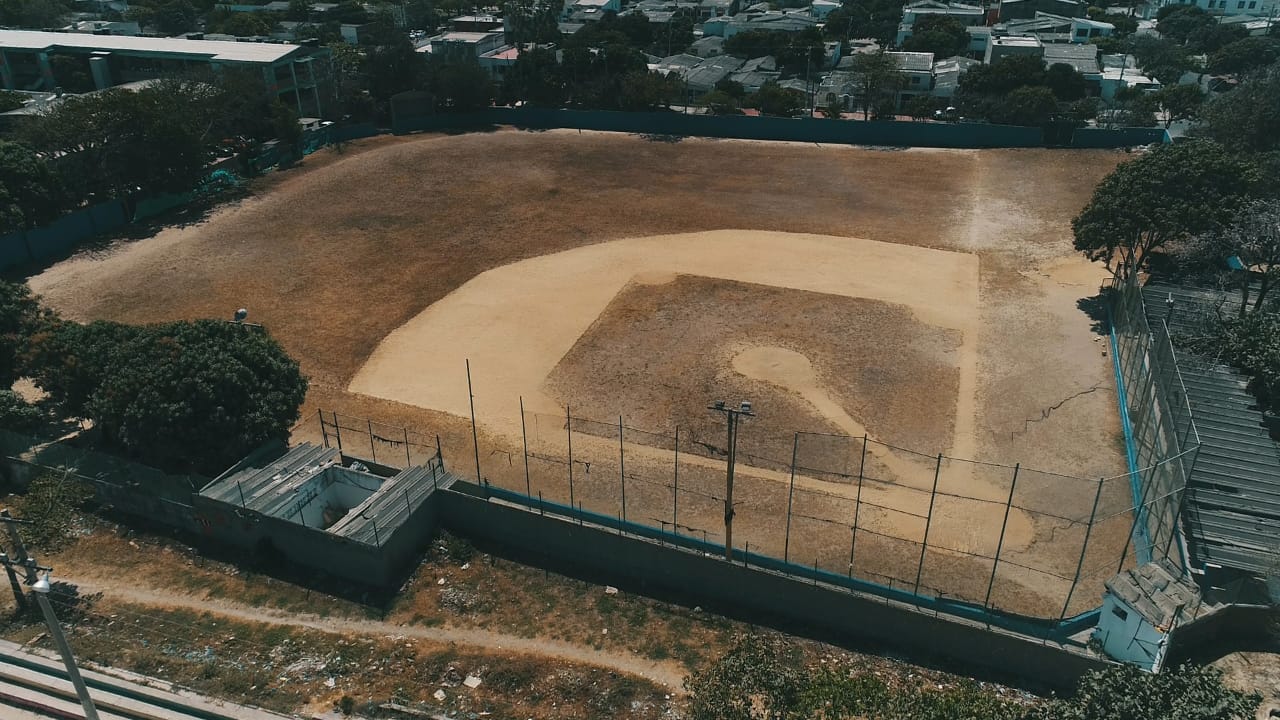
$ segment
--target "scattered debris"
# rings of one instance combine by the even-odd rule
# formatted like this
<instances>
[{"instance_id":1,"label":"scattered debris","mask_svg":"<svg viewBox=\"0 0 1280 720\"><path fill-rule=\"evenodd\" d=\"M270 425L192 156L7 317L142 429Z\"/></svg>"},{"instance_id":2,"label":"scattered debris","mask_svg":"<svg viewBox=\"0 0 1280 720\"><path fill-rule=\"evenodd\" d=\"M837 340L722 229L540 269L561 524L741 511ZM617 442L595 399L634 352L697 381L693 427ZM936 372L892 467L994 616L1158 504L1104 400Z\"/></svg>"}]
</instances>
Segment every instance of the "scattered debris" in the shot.
<instances>
[{"instance_id":1,"label":"scattered debris","mask_svg":"<svg viewBox=\"0 0 1280 720\"><path fill-rule=\"evenodd\" d=\"M614 595L618 594L618 588L611 586L606 586L604 591L606 595Z\"/></svg>"},{"instance_id":2,"label":"scattered debris","mask_svg":"<svg viewBox=\"0 0 1280 720\"><path fill-rule=\"evenodd\" d=\"M481 678L473 675L467 675L463 682L466 687L473 689L478 688L481 684Z\"/></svg>"},{"instance_id":3,"label":"scattered debris","mask_svg":"<svg viewBox=\"0 0 1280 720\"><path fill-rule=\"evenodd\" d=\"M433 694L434 699L440 702L443 702L447 696L443 689L437 689Z\"/></svg>"}]
</instances>

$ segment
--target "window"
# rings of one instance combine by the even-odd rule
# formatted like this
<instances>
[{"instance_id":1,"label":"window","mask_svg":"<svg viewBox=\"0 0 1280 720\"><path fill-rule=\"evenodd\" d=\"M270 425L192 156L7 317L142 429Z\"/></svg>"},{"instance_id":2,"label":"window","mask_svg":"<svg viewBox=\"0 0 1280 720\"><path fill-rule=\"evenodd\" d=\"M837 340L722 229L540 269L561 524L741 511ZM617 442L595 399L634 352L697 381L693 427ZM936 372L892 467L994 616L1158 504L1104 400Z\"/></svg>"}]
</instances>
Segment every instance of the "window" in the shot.
<instances>
[{"instance_id":1,"label":"window","mask_svg":"<svg viewBox=\"0 0 1280 720\"><path fill-rule=\"evenodd\" d=\"M1112 613L1118 618L1122 621L1127 621L1128 614L1125 610L1116 606L1112 606Z\"/></svg>"},{"instance_id":2,"label":"window","mask_svg":"<svg viewBox=\"0 0 1280 720\"><path fill-rule=\"evenodd\" d=\"M1257 4L1255 0L1251 0L1248 4L1248 8L1251 9L1255 9Z\"/></svg>"},{"instance_id":3,"label":"window","mask_svg":"<svg viewBox=\"0 0 1280 720\"><path fill-rule=\"evenodd\" d=\"M1089 33L1088 29L1082 28L1076 31L1076 37L1088 37Z\"/></svg>"},{"instance_id":4,"label":"window","mask_svg":"<svg viewBox=\"0 0 1280 720\"><path fill-rule=\"evenodd\" d=\"M1245 0L1240 0L1237 4L1237 9L1243 9L1245 6Z\"/></svg>"}]
</instances>

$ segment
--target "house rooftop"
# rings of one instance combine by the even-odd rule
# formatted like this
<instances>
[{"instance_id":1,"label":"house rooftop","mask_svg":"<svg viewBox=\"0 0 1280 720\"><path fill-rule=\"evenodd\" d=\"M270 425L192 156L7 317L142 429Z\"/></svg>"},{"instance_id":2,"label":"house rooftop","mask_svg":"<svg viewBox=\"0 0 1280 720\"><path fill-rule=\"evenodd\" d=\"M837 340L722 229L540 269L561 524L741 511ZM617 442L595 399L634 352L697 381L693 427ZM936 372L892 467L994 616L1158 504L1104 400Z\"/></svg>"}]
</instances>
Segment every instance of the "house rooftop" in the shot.
<instances>
[{"instance_id":1,"label":"house rooftop","mask_svg":"<svg viewBox=\"0 0 1280 720\"><path fill-rule=\"evenodd\" d=\"M889 52L885 54L894 58L901 70L911 72L928 72L932 70L934 57L934 53L912 52Z\"/></svg>"},{"instance_id":2,"label":"house rooftop","mask_svg":"<svg viewBox=\"0 0 1280 720\"><path fill-rule=\"evenodd\" d=\"M283 60L303 48L294 44L203 40L194 40L182 38L160 38L19 30L0 30L0 50L51 51L59 49L72 49L90 52L112 51L173 56L201 57L212 61L252 63L273 63Z\"/></svg>"}]
</instances>

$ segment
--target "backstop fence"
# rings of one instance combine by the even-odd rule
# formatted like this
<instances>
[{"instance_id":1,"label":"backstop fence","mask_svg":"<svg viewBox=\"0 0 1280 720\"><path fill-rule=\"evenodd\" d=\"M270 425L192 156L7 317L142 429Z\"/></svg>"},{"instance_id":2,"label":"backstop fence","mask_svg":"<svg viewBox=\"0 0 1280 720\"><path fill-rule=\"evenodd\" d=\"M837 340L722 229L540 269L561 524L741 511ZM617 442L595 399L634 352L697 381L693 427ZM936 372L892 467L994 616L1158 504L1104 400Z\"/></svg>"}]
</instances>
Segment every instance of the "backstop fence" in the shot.
<instances>
[{"instance_id":1,"label":"backstop fence","mask_svg":"<svg viewBox=\"0 0 1280 720\"><path fill-rule=\"evenodd\" d=\"M1100 605L1103 583L1114 574L1163 550L1176 530L1176 507L1181 494L1169 490L1182 475L1182 456L1166 451L1164 431L1156 426L1139 456L1148 464L1113 477L1085 478L1014 464L982 462L893 446L868 436L791 432L784 457L775 438L753 434L749 417L736 437L732 504L726 470L730 446L726 426L659 430L629 425L623 416L609 420L523 409L516 437L474 432L463 442L453 437L445 451L452 473L475 477L494 496L535 511L554 512L640 536L655 538L808 578L819 578L931 608L944 604L985 620L1020 618L1057 635L1084 627ZM396 439L408 449L384 449L377 423L320 412L329 443L341 432L344 454L391 462L413 461L416 445L425 455L436 452L428 438L396 428ZM726 553L726 529L731 523L733 543Z\"/></svg>"},{"instance_id":2,"label":"backstop fence","mask_svg":"<svg viewBox=\"0 0 1280 720\"><path fill-rule=\"evenodd\" d=\"M1113 282L1111 312L1112 343L1115 357L1133 496L1139 500L1133 540L1137 559L1143 563L1167 558L1180 567L1189 567L1181 521L1187 485L1200 449L1200 439L1192 414L1189 397L1176 361L1168 325L1162 317L1153 321L1146 308L1138 278Z\"/></svg>"}]
</instances>

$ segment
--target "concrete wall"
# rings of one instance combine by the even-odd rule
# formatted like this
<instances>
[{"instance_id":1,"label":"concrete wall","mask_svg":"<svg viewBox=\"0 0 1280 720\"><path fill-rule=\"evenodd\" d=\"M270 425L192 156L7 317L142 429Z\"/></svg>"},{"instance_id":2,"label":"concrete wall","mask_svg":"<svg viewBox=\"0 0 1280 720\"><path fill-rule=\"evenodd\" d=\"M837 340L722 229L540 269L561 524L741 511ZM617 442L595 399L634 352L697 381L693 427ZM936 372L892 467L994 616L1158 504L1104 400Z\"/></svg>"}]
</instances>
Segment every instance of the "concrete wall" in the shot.
<instances>
[{"instance_id":1,"label":"concrete wall","mask_svg":"<svg viewBox=\"0 0 1280 720\"><path fill-rule=\"evenodd\" d=\"M92 236L120 228L127 222L123 203L113 200L62 216L49 225L0 237L0 271L30 262L43 260L68 253L79 243Z\"/></svg>"},{"instance_id":2,"label":"concrete wall","mask_svg":"<svg viewBox=\"0 0 1280 720\"><path fill-rule=\"evenodd\" d=\"M439 492L441 525L462 536L501 546L532 563L571 569L605 578L610 583L651 593L675 595L685 604L714 608L730 614L811 632L817 637L877 643L925 657L937 658L1028 679L1053 688L1071 688L1082 673L1104 666L1104 661L1058 644L987 628L980 624L952 619L901 603L859 594L823 583L726 561L720 556L633 537L603 527L576 523L559 517L484 498L475 486L460 482Z\"/></svg>"},{"instance_id":3,"label":"concrete wall","mask_svg":"<svg viewBox=\"0 0 1280 720\"><path fill-rule=\"evenodd\" d=\"M990 124L874 121L870 122L766 117L688 115L671 112L618 112L512 108L492 108L474 113L393 116L393 131L398 133L499 124L533 128L571 128L662 135L695 136L849 144L962 148L1038 147L1046 145L1043 128L994 125ZM1065 144L1076 147L1117 147L1164 142L1167 134L1161 129L1130 128L1122 130L1088 130L1078 145L1073 141Z\"/></svg>"}]
</instances>

